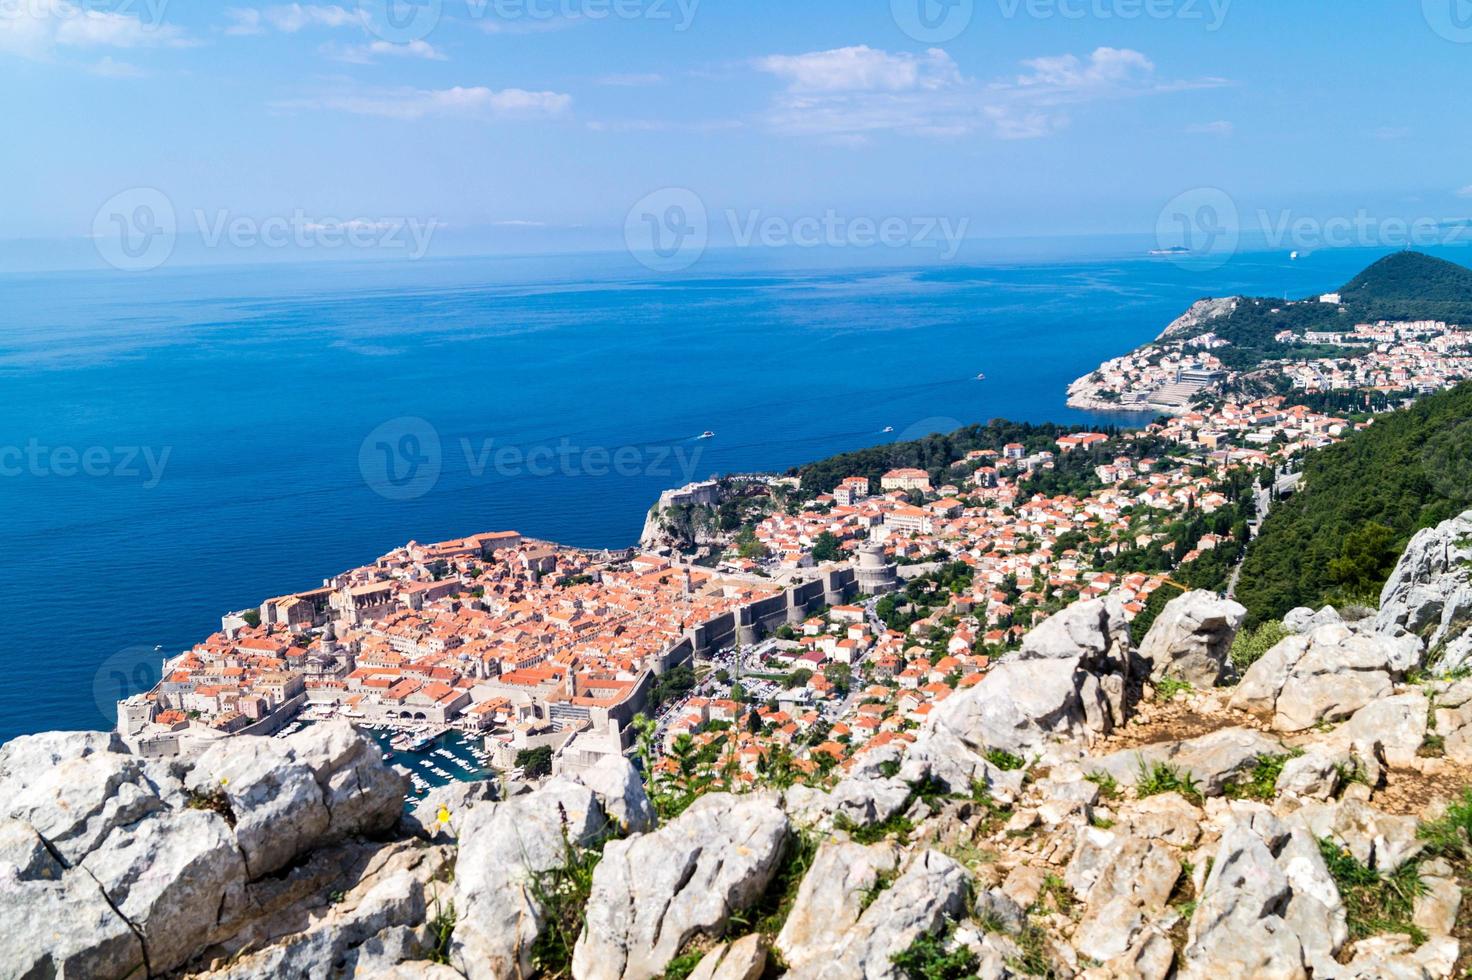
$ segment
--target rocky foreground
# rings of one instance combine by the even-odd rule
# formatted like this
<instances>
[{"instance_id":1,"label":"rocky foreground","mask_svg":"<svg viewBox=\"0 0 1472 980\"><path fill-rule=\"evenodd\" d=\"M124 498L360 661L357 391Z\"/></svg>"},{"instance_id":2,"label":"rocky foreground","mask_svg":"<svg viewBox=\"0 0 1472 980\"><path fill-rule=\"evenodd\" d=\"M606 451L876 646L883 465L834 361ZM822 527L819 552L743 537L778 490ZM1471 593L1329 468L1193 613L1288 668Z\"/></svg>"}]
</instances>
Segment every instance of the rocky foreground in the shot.
<instances>
[{"instance_id":1,"label":"rocky foreground","mask_svg":"<svg viewBox=\"0 0 1472 980\"><path fill-rule=\"evenodd\" d=\"M1209 593L1189 593L1168 605L1136 648L1117 604L1080 602L1042 624L980 683L945 700L913 741L864 753L836 785L707 794L661 825L632 764L617 758L578 780L556 776L532 792L495 802L484 785L449 786L405 816L402 781L348 725L320 725L285 740L231 738L189 762L139 760L108 734L53 733L17 739L0 749L0 977L496 978L567 975L583 980L697 978L1201 977L1442 978L1463 972L1472 815L1472 678L1464 678L1472 514L1416 537L1386 588L1378 616L1300 609L1284 622L1286 635L1238 672L1231 653L1246 611Z\"/></svg>"}]
</instances>

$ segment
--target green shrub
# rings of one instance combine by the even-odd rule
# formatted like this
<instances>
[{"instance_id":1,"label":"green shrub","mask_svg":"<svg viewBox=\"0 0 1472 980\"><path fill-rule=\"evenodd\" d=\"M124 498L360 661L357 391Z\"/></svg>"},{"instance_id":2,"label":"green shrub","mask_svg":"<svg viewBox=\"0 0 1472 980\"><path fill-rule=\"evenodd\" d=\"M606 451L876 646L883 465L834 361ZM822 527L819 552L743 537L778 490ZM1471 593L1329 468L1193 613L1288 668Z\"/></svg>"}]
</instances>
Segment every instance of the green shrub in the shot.
<instances>
[{"instance_id":1,"label":"green shrub","mask_svg":"<svg viewBox=\"0 0 1472 980\"><path fill-rule=\"evenodd\" d=\"M1270 620L1262 623L1255 628L1241 630L1234 640L1229 655L1231 661L1239 672L1244 672L1267 652L1291 634L1280 620Z\"/></svg>"},{"instance_id":2,"label":"green shrub","mask_svg":"<svg viewBox=\"0 0 1472 980\"><path fill-rule=\"evenodd\" d=\"M1194 690L1193 686L1188 682L1176 678L1165 677L1155 687L1157 701L1172 702L1178 694L1189 693Z\"/></svg>"},{"instance_id":3,"label":"green shrub","mask_svg":"<svg viewBox=\"0 0 1472 980\"><path fill-rule=\"evenodd\" d=\"M1232 799L1251 799L1270 801L1276 796L1276 784L1287 761L1304 753L1302 749L1297 749L1287 754L1258 755L1252 771L1227 783L1224 787L1225 795Z\"/></svg>"},{"instance_id":4,"label":"green shrub","mask_svg":"<svg viewBox=\"0 0 1472 980\"><path fill-rule=\"evenodd\" d=\"M1102 798L1110 800L1116 799L1121 795L1117 778L1103 770L1091 772L1085 776L1087 780L1096 784Z\"/></svg>"},{"instance_id":5,"label":"green shrub","mask_svg":"<svg viewBox=\"0 0 1472 980\"><path fill-rule=\"evenodd\" d=\"M1000 749L991 749L986 752L984 757L988 763L999 769L1006 771L1012 771L1019 770L1025 767L1026 761L1022 758Z\"/></svg>"},{"instance_id":6,"label":"green shrub","mask_svg":"<svg viewBox=\"0 0 1472 980\"><path fill-rule=\"evenodd\" d=\"M948 932L935 936L924 934L920 936L904 951L893 956L891 960L906 980L972 980L977 974L980 964L977 956L964 946L949 950Z\"/></svg>"},{"instance_id":7,"label":"green shrub","mask_svg":"<svg viewBox=\"0 0 1472 980\"><path fill-rule=\"evenodd\" d=\"M1449 807L1446 813L1439 819L1423 823L1418 830L1418 835L1426 844L1427 851L1434 856L1439 856L1454 860L1466 860L1472 857L1472 788L1463 790L1459 799Z\"/></svg>"}]
</instances>

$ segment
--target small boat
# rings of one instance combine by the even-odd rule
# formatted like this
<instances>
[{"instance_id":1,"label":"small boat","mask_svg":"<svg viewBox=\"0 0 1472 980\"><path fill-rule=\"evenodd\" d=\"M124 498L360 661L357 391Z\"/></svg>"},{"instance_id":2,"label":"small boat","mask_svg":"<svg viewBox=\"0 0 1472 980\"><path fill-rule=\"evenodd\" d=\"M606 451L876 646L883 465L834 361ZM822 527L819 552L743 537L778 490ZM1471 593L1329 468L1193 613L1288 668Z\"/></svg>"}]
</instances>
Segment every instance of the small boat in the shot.
<instances>
[{"instance_id":1,"label":"small boat","mask_svg":"<svg viewBox=\"0 0 1472 980\"><path fill-rule=\"evenodd\" d=\"M885 434L893 433L895 431L893 426L887 426L881 431Z\"/></svg>"},{"instance_id":2,"label":"small boat","mask_svg":"<svg viewBox=\"0 0 1472 980\"><path fill-rule=\"evenodd\" d=\"M708 439L713 439L715 436L715 432L708 430L705 431L698 437L703 440Z\"/></svg>"},{"instance_id":3,"label":"small boat","mask_svg":"<svg viewBox=\"0 0 1472 980\"><path fill-rule=\"evenodd\" d=\"M975 380L980 381L985 381L986 377L984 373L978 373Z\"/></svg>"}]
</instances>

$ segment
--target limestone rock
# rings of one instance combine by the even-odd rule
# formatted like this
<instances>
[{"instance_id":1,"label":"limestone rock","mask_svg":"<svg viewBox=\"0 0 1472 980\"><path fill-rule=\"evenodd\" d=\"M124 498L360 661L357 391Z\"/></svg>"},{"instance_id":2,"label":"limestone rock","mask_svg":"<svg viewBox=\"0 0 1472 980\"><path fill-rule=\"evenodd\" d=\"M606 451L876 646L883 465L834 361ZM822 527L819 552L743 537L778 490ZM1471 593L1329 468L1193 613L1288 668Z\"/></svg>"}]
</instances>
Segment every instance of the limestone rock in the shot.
<instances>
[{"instance_id":1,"label":"limestone rock","mask_svg":"<svg viewBox=\"0 0 1472 980\"><path fill-rule=\"evenodd\" d=\"M839 954L844 937L844 927L857 921L863 910L863 899L896 869L899 858L898 850L889 844L866 846L849 841L828 841L819 846L809 869L799 886L793 906L775 944L790 968L831 961Z\"/></svg>"},{"instance_id":2,"label":"limestone rock","mask_svg":"<svg viewBox=\"0 0 1472 980\"><path fill-rule=\"evenodd\" d=\"M1192 918L1180 974L1188 979L1233 976L1295 980L1308 977L1301 942L1283 918L1293 891L1265 841L1247 825L1238 822L1223 835L1203 894Z\"/></svg>"},{"instance_id":3,"label":"limestone rock","mask_svg":"<svg viewBox=\"0 0 1472 980\"><path fill-rule=\"evenodd\" d=\"M1163 762L1194 778L1202 795L1221 796L1227 783L1253 769L1259 757L1285 753L1282 744L1252 729L1226 728L1193 739L1177 742L1165 742L1126 750L1087 760L1086 767L1112 775L1121 785L1132 786L1138 782L1142 766L1147 770Z\"/></svg>"},{"instance_id":4,"label":"limestone rock","mask_svg":"<svg viewBox=\"0 0 1472 980\"><path fill-rule=\"evenodd\" d=\"M240 909L246 868L225 820L214 812L186 810L153 814L133 825L117 827L80 865L96 880L122 915L137 927L146 946L150 968L160 972L182 965L215 929Z\"/></svg>"},{"instance_id":5,"label":"limestone rock","mask_svg":"<svg viewBox=\"0 0 1472 980\"><path fill-rule=\"evenodd\" d=\"M224 796L235 818L235 835L252 878L277 870L308 849L359 834L377 833L393 826L400 814L408 780L384 764L372 740L353 731L345 722L315 725L287 739L237 737L219 742L201 754L185 778L186 787L197 798Z\"/></svg>"},{"instance_id":6,"label":"limestone rock","mask_svg":"<svg viewBox=\"0 0 1472 980\"><path fill-rule=\"evenodd\" d=\"M1247 670L1230 704L1264 719L1277 731L1302 731L1322 721L1340 721L1371 702L1392 694L1393 683L1421 662L1420 641L1410 636L1396 637L1359 633L1344 625L1318 626L1306 635L1286 637Z\"/></svg>"},{"instance_id":7,"label":"limestone rock","mask_svg":"<svg viewBox=\"0 0 1472 980\"><path fill-rule=\"evenodd\" d=\"M18 821L0 821L0 971L0 975L11 977L121 978L141 972L144 962L142 946L136 934L109 903L98 884L85 873L66 873L30 827Z\"/></svg>"},{"instance_id":8,"label":"limestone rock","mask_svg":"<svg viewBox=\"0 0 1472 980\"><path fill-rule=\"evenodd\" d=\"M1407 767L1413 764L1426 737L1430 704L1427 697L1418 691L1411 691L1404 694L1381 698L1360 709L1324 743L1345 750L1358 743L1372 741L1380 744L1385 761L1392 766Z\"/></svg>"},{"instance_id":9,"label":"limestone rock","mask_svg":"<svg viewBox=\"0 0 1472 980\"><path fill-rule=\"evenodd\" d=\"M758 980L764 971L767 960L767 951L760 934L752 934L729 944L723 944L706 953L690 976L689 980Z\"/></svg>"},{"instance_id":10,"label":"limestone rock","mask_svg":"<svg viewBox=\"0 0 1472 980\"><path fill-rule=\"evenodd\" d=\"M315 904L300 919L289 914L282 919L302 926L278 936L263 949L247 949L227 958L219 969L198 974L198 980L271 980L339 976L373 980L397 972L407 959L416 968L434 968L422 959L430 952L433 940L425 920L448 908L448 888L440 879L446 871L448 855L444 849L397 845L386 848L372 859L352 887L324 903L320 896L311 896Z\"/></svg>"},{"instance_id":11,"label":"limestone rock","mask_svg":"<svg viewBox=\"0 0 1472 980\"><path fill-rule=\"evenodd\" d=\"M787 816L773 801L763 798L713 794L700 798L681 816L653 833L609 842L594 874L585 927L575 949L573 972L577 980L641 980L661 976L670 961L696 936L717 937L734 911L750 907L762 895L777 869L791 831Z\"/></svg>"},{"instance_id":12,"label":"limestone rock","mask_svg":"<svg viewBox=\"0 0 1472 980\"><path fill-rule=\"evenodd\" d=\"M1150 681L1155 684L1168 677L1186 682L1197 688L1205 689L1217 686L1230 671L1228 655L1233 642L1247 615L1245 607L1210 592L1192 591L1173 599L1157 617L1140 646L1139 657L1151 665Z\"/></svg>"},{"instance_id":13,"label":"limestone rock","mask_svg":"<svg viewBox=\"0 0 1472 980\"><path fill-rule=\"evenodd\" d=\"M404 833L441 843L458 839L458 827L462 826L475 806L494 802L494 785L488 781L462 782L457 781L432 789L400 817L400 828Z\"/></svg>"},{"instance_id":14,"label":"limestone rock","mask_svg":"<svg viewBox=\"0 0 1472 980\"><path fill-rule=\"evenodd\" d=\"M916 854L893 884L879 893L856 920L836 919L829 925L835 934L834 955L830 958L806 960L802 966L794 966L786 976L791 980L829 980L840 977L867 980L899 980L900 976L891 958L909 947L920 935L937 933L946 922L964 914L970 879L963 866L938 852L927 850Z\"/></svg>"},{"instance_id":15,"label":"limestone rock","mask_svg":"<svg viewBox=\"0 0 1472 980\"><path fill-rule=\"evenodd\" d=\"M1466 631L1472 620L1472 510L1430 529L1421 530L1412 538L1382 591L1380 610L1375 621L1375 630L1387 633L1402 630L1424 638L1429 649L1443 651L1438 667L1450 670L1464 665L1472 654L1472 638Z\"/></svg>"},{"instance_id":16,"label":"limestone rock","mask_svg":"<svg viewBox=\"0 0 1472 980\"><path fill-rule=\"evenodd\" d=\"M1296 608L1284 616L1283 625L1290 632L1296 634L1307 633L1320 626L1343 623L1343 619L1333 606L1326 606L1322 609L1317 611L1307 607Z\"/></svg>"},{"instance_id":17,"label":"limestone rock","mask_svg":"<svg viewBox=\"0 0 1472 980\"><path fill-rule=\"evenodd\" d=\"M642 833L652 830L658 822L655 811L647 796L641 777L631 762L622 756L607 756L590 769L578 773L573 777L594 791L608 816L623 833Z\"/></svg>"},{"instance_id":18,"label":"limestone rock","mask_svg":"<svg viewBox=\"0 0 1472 980\"><path fill-rule=\"evenodd\" d=\"M1116 601L1092 600L1076 603L1042 623L1025 638L1021 651L995 665L982 682L943 701L932 714L909 756L902 777L915 778L917 763L928 763L933 776L955 791L968 791L970 781L1006 784L1007 778L981 759L988 749L999 749L1024 758L1039 754L1054 740L1084 740L1109 733L1126 721L1129 709L1126 696L1132 655L1124 613Z\"/></svg>"},{"instance_id":19,"label":"limestone rock","mask_svg":"<svg viewBox=\"0 0 1472 980\"><path fill-rule=\"evenodd\" d=\"M606 833L608 820L592 791L582 784L556 776L538 791L506 801L474 807L460 829L460 849L455 871L454 900L457 918L450 954L452 964L472 980L490 980L532 973L531 949L543 930L545 910L531 891L537 875L567 866L568 848L591 844Z\"/></svg>"}]
</instances>

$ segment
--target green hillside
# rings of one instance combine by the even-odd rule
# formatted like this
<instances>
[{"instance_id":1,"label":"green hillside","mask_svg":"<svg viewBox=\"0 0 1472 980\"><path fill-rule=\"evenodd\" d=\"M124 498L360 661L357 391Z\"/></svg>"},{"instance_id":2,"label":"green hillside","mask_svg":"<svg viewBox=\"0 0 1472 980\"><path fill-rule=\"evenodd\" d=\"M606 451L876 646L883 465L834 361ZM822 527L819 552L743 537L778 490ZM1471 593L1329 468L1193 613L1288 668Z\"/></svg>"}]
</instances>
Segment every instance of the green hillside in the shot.
<instances>
[{"instance_id":1,"label":"green hillside","mask_svg":"<svg viewBox=\"0 0 1472 980\"><path fill-rule=\"evenodd\" d=\"M1340 291L1346 306L1363 311L1366 319L1415 317L1459 321L1472 319L1472 271L1460 265L1415 252L1405 251L1386 257L1369 267Z\"/></svg>"},{"instance_id":2,"label":"green hillside","mask_svg":"<svg viewBox=\"0 0 1472 980\"><path fill-rule=\"evenodd\" d=\"M1269 298L1247 298L1229 315L1203 323L1198 332L1213 332L1233 345L1215 352L1230 367L1244 371L1272 359L1335 356L1342 351L1303 344L1281 344L1273 339L1281 330L1291 330L1301 335L1307 331L1346 332L1359 323L1388 319L1435 319L1472 324L1472 271L1457 264L1415 252L1405 251L1386 256L1366 269L1340 291L1344 305L1323 304L1315 300L1292 302Z\"/></svg>"},{"instance_id":3,"label":"green hillside","mask_svg":"<svg viewBox=\"0 0 1472 980\"><path fill-rule=\"evenodd\" d=\"M1247 554L1237 592L1255 622L1279 617L1296 606L1316 606L1327 601L1366 600L1377 594L1413 532L1440 522L1472 506L1472 387L1471 383L1422 399L1406 410L1379 417L1370 428L1307 457L1303 488L1296 496L1276 504Z\"/></svg>"}]
</instances>

